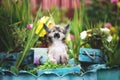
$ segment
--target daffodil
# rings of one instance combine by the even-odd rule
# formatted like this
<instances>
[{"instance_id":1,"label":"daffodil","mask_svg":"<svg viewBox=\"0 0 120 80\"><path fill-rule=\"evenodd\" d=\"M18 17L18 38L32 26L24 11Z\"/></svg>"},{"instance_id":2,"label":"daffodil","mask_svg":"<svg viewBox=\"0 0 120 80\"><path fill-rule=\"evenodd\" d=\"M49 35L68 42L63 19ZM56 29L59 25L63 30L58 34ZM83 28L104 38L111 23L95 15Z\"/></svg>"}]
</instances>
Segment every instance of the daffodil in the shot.
<instances>
[{"instance_id":1,"label":"daffodil","mask_svg":"<svg viewBox=\"0 0 120 80\"><path fill-rule=\"evenodd\" d=\"M54 25L55 25L54 21L51 17L45 16L41 18L37 23L37 28L35 33L39 35L41 37L44 37L46 35L46 31L43 29L41 33L39 34L39 31L43 28L43 24L45 24L50 28Z\"/></svg>"}]
</instances>

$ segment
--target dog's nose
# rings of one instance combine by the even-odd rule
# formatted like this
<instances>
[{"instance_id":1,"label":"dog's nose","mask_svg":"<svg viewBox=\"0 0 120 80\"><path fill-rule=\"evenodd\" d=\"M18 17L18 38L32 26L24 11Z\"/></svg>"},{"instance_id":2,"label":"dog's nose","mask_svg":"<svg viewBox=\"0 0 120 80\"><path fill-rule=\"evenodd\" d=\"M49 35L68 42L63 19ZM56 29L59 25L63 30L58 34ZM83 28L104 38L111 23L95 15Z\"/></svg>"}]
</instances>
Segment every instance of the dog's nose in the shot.
<instances>
[{"instance_id":1,"label":"dog's nose","mask_svg":"<svg viewBox=\"0 0 120 80\"><path fill-rule=\"evenodd\" d=\"M55 33L54 36L54 38L60 38L60 34L59 33Z\"/></svg>"}]
</instances>

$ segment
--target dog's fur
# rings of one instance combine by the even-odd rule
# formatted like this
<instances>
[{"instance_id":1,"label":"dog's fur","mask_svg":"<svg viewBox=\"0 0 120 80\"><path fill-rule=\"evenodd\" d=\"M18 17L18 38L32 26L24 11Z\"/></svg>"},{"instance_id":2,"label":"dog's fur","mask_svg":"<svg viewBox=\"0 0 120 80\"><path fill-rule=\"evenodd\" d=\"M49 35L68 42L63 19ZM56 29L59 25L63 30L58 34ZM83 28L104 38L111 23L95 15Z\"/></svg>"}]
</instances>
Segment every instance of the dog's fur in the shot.
<instances>
[{"instance_id":1,"label":"dog's fur","mask_svg":"<svg viewBox=\"0 0 120 80\"><path fill-rule=\"evenodd\" d=\"M68 53L67 55L68 48L65 42L66 35L69 29L69 25L68 25L65 27L61 27L58 25L56 25L49 29L44 23L44 27L47 33L48 41L49 41L48 44L48 57L49 61L51 61L55 64L59 64L59 63L64 65L67 64L68 60Z\"/></svg>"}]
</instances>

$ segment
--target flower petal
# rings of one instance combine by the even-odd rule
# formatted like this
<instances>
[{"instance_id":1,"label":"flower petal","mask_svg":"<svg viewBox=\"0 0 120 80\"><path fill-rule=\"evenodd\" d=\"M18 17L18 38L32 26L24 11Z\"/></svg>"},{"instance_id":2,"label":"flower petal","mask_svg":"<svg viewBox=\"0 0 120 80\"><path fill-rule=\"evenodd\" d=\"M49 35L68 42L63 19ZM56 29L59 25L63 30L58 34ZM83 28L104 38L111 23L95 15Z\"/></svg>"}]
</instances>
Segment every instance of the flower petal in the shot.
<instances>
[{"instance_id":1,"label":"flower petal","mask_svg":"<svg viewBox=\"0 0 120 80\"><path fill-rule=\"evenodd\" d=\"M85 39L87 36L87 31L84 31L80 33L80 37L81 39Z\"/></svg>"},{"instance_id":2,"label":"flower petal","mask_svg":"<svg viewBox=\"0 0 120 80\"><path fill-rule=\"evenodd\" d=\"M106 40L109 42L113 41L112 40L112 37L113 36L109 35Z\"/></svg>"},{"instance_id":3,"label":"flower petal","mask_svg":"<svg viewBox=\"0 0 120 80\"><path fill-rule=\"evenodd\" d=\"M111 22L110 24L109 22L105 24L105 27L108 28L112 27Z\"/></svg>"},{"instance_id":4,"label":"flower petal","mask_svg":"<svg viewBox=\"0 0 120 80\"><path fill-rule=\"evenodd\" d=\"M110 34L110 30L109 29L105 27L106 28L100 28L101 32L103 32L107 34Z\"/></svg>"},{"instance_id":5,"label":"flower petal","mask_svg":"<svg viewBox=\"0 0 120 80\"><path fill-rule=\"evenodd\" d=\"M38 22L37 24L38 24L38 26L36 30L36 34L38 34L39 32L42 28L43 27L43 24L47 22L47 25L49 28L52 27L55 24L53 19L46 16L42 17ZM39 34L40 37L44 37L44 35L46 34L46 31L44 30ZM49 21L48 20L49 20ZM48 21L48 22L47 21Z\"/></svg>"},{"instance_id":6,"label":"flower petal","mask_svg":"<svg viewBox=\"0 0 120 80\"><path fill-rule=\"evenodd\" d=\"M27 26L26 27L30 30L32 30L32 24L27 24Z\"/></svg>"}]
</instances>

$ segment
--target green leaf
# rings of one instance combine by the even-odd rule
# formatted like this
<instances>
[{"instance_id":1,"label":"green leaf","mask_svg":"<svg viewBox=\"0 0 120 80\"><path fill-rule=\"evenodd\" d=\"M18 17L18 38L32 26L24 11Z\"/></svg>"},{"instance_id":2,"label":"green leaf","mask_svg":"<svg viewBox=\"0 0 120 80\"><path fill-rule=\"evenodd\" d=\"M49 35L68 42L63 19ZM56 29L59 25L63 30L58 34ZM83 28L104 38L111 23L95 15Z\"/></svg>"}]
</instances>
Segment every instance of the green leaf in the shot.
<instances>
[{"instance_id":1,"label":"green leaf","mask_svg":"<svg viewBox=\"0 0 120 80\"><path fill-rule=\"evenodd\" d=\"M10 69L11 71L17 74L19 73L19 71L15 66L11 66Z\"/></svg>"}]
</instances>

